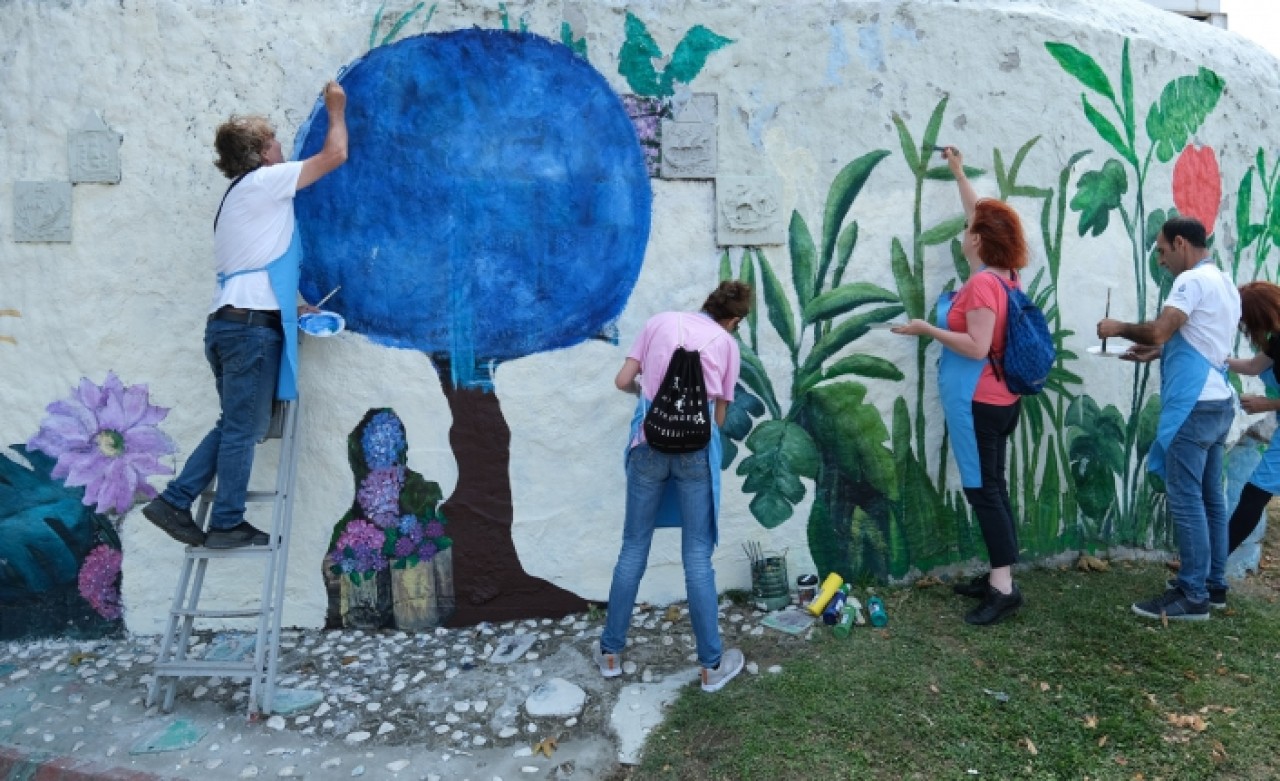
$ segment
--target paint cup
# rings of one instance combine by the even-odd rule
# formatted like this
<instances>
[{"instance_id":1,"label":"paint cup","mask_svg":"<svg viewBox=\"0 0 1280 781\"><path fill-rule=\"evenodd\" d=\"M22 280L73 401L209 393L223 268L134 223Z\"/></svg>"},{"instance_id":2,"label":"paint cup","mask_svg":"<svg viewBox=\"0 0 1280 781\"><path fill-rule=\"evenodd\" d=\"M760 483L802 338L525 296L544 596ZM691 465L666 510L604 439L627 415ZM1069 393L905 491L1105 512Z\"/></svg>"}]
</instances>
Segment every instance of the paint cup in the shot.
<instances>
[{"instance_id":1,"label":"paint cup","mask_svg":"<svg viewBox=\"0 0 1280 781\"><path fill-rule=\"evenodd\" d=\"M320 311L313 313L306 313L298 318L298 328L310 336L326 337L338 334L345 330L345 319L336 312L326 311Z\"/></svg>"},{"instance_id":2,"label":"paint cup","mask_svg":"<svg viewBox=\"0 0 1280 781\"><path fill-rule=\"evenodd\" d=\"M797 577L797 588L798 602L801 607L805 607L816 597L818 584L818 577L814 574L804 574Z\"/></svg>"},{"instance_id":3,"label":"paint cup","mask_svg":"<svg viewBox=\"0 0 1280 781\"><path fill-rule=\"evenodd\" d=\"M785 554L767 550L760 558L752 562L752 597L759 609L769 611L782 609L790 604L790 593Z\"/></svg>"}]
</instances>

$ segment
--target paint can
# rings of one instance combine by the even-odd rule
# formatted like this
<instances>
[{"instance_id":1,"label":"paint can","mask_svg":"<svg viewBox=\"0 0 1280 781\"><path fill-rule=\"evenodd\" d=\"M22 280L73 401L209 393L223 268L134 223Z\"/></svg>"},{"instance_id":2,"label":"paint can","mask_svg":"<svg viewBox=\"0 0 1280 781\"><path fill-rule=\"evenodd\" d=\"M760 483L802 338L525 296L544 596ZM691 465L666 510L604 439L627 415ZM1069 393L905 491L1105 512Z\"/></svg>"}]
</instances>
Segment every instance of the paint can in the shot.
<instances>
[{"instance_id":1,"label":"paint can","mask_svg":"<svg viewBox=\"0 0 1280 781\"><path fill-rule=\"evenodd\" d=\"M770 611L782 609L790 604L790 595L785 553L766 551L760 558L752 562L752 598L759 610Z\"/></svg>"},{"instance_id":2,"label":"paint can","mask_svg":"<svg viewBox=\"0 0 1280 781\"><path fill-rule=\"evenodd\" d=\"M797 585L798 602L801 607L807 606L816 596L818 585L818 577L814 574L803 574L798 576L796 581Z\"/></svg>"}]
</instances>

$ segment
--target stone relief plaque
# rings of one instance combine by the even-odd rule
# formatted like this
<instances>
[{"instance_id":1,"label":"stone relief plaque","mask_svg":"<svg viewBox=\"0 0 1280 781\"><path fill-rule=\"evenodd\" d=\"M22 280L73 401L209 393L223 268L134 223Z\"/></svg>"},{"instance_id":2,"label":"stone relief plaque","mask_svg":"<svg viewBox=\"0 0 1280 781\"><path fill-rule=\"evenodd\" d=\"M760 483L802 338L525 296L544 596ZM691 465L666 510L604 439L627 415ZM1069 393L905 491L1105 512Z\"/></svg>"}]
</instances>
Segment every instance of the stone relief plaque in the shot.
<instances>
[{"instance_id":1,"label":"stone relief plaque","mask_svg":"<svg viewBox=\"0 0 1280 781\"><path fill-rule=\"evenodd\" d=\"M14 241L19 242L72 242L71 226L72 186L70 182L15 182L13 194L14 214Z\"/></svg>"},{"instance_id":2,"label":"stone relief plaque","mask_svg":"<svg viewBox=\"0 0 1280 781\"><path fill-rule=\"evenodd\" d=\"M663 178L676 179L710 179L715 177L717 153L717 96L713 93L698 93L686 96L678 96L671 102L672 119L662 121L661 140L662 155L661 160Z\"/></svg>"},{"instance_id":3,"label":"stone relief plaque","mask_svg":"<svg viewBox=\"0 0 1280 781\"><path fill-rule=\"evenodd\" d=\"M716 181L717 243L721 246L746 246L779 245L785 243L785 233L781 210L782 181L775 177L717 176Z\"/></svg>"},{"instance_id":4,"label":"stone relief plaque","mask_svg":"<svg viewBox=\"0 0 1280 781\"><path fill-rule=\"evenodd\" d=\"M121 179L121 168L119 152L122 137L110 129L96 112L89 112L79 127L72 131L69 137L69 170L72 183L97 183L118 184Z\"/></svg>"}]
</instances>

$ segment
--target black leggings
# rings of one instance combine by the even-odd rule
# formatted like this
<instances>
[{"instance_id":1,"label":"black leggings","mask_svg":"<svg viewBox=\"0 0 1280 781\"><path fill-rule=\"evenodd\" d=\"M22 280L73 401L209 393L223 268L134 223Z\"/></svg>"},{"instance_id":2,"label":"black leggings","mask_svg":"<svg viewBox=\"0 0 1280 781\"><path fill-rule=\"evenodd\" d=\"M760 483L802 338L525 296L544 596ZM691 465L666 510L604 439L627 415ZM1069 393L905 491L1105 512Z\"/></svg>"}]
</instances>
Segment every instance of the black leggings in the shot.
<instances>
[{"instance_id":1,"label":"black leggings","mask_svg":"<svg viewBox=\"0 0 1280 781\"><path fill-rule=\"evenodd\" d=\"M1003 406L972 402L972 410L982 481L981 488L964 488L964 493L978 521L988 552L989 562L993 569L1017 563L1019 546L1006 479L1008 441L1019 420L1020 400L1011 405Z\"/></svg>"},{"instance_id":2,"label":"black leggings","mask_svg":"<svg viewBox=\"0 0 1280 781\"><path fill-rule=\"evenodd\" d=\"M1252 483L1246 483L1243 489L1238 503L1229 521L1229 540L1228 551L1233 552L1254 532L1269 501L1272 497L1271 493L1264 490Z\"/></svg>"}]
</instances>

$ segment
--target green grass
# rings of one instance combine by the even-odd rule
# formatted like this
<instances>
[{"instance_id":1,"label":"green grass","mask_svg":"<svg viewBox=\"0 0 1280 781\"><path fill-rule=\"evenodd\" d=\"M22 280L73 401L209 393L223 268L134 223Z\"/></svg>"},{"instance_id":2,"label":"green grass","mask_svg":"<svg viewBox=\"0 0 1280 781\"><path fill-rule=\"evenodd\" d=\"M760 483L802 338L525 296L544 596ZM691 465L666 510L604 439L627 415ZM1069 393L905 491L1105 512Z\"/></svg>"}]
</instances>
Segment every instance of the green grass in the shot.
<instances>
[{"instance_id":1,"label":"green grass","mask_svg":"<svg viewBox=\"0 0 1280 781\"><path fill-rule=\"evenodd\" d=\"M1018 575L1027 602L1018 617L992 628L965 626L962 613L973 604L942 586L880 590L891 619L884 631L858 626L850 639L840 640L820 625L808 643L772 633L740 641L749 660L760 664L760 675L744 674L719 693L708 695L691 686L672 707L665 723L650 736L641 764L618 777L636 779L812 779L1208 779L1268 779L1280 776L1280 605L1266 585L1232 591L1228 611L1216 611L1210 621L1163 625L1132 615L1129 604L1159 592L1167 571L1159 565L1118 565L1103 574L1038 570ZM1203 731L1170 723L1172 718L1193 719L1203 719ZM764 672L773 663L783 666L779 675Z\"/></svg>"}]
</instances>

